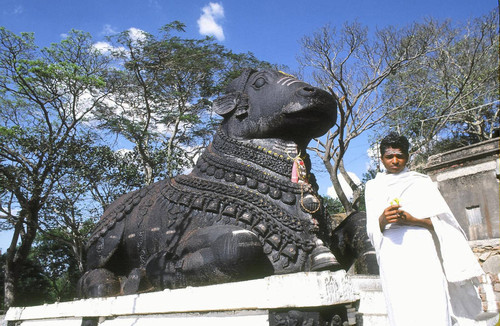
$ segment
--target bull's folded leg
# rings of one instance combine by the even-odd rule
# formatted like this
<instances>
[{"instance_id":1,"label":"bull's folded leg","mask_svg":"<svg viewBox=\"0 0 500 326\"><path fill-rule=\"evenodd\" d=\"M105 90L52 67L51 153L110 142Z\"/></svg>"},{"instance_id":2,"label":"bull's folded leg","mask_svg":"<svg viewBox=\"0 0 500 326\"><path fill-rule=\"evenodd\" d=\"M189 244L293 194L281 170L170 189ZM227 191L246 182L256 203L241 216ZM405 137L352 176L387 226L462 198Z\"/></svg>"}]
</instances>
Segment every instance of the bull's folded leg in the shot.
<instances>
[{"instance_id":1,"label":"bull's folded leg","mask_svg":"<svg viewBox=\"0 0 500 326\"><path fill-rule=\"evenodd\" d=\"M150 257L146 264L146 268L145 268L148 279L156 289L163 289L168 288L172 289L177 288L181 288L187 286L182 269L182 260L174 256L169 252L158 252Z\"/></svg>"},{"instance_id":2,"label":"bull's folded leg","mask_svg":"<svg viewBox=\"0 0 500 326\"><path fill-rule=\"evenodd\" d=\"M213 239L213 233L205 239L210 240L203 244L199 241L205 237L204 230L197 235L189 237L196 245L189 244L189 238L185 243L187 249L199 248L192 252L184 250L180 257L174 257L167 253L159 253L150 258L146 266L146 272L153 285L162 288L180 288L189 285L201 285L251 279L271 275L273 271L272 265L263 252L262 246L257 236L250 231L239 229L228 230L224 228L217 230L212 229L218 235Z\"/></svg>"},{"instance_id":3,"label":"bull's folded leg","mask_svg":"<svg viewBox=\"0 0 500 326\"><path fill-rule=\"evenodd\" d=\"M215 265L223 274L232 276L232 280L239 280L257 278L267 276L273 274L273 268L271 263L263 251L262 244L255 234L246 230L235 230L230 233L220 236L211 247L213 255L215 258Z\"/></svg>"},{"instance_id":4,"label":"bull's folded leg","mask_svg":"<svg viewBox=\"0 0 500 326\"><path fill-rule=\"evenodd\" d=\"M103 268L91 270L85 273L79 281L78 286L78 292L79 297L85 298L102 297L114 296L120 294L120 283L119 279L115 274L108 270Z\"/></svg>"}]
</instances>

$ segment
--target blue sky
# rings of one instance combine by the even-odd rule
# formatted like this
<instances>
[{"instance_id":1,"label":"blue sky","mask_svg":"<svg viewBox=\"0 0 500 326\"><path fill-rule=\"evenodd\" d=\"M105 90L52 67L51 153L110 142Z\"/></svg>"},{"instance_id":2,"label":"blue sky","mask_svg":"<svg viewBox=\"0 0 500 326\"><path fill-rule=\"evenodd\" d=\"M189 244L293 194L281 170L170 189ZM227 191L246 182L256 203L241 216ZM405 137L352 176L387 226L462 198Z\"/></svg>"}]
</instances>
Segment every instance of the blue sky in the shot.
<instances>
[{"instance_id":1,"label":"blue sky","mask_svg":"<svg viewBox=\"0 0 500 326\"><path fill-rule=\"evenodd\" d=\"M237 53L252 52L259 59L288 66L292 71L297 68L296 58L300 53L300 39L329 24L333 27L340 27L344 22L357 20L371 28L392 26L403 26L413 22L420 22L427 17L463 22L469 19L482 16L498 6L497 0L350 0L248 0L244 1L230 0L215 1L199 0L79 0L0 0L0 25L15 33L24 32L34 32L36 43L42 47L54 42L58 42L64 34L73 29L89 32L94 38L96 42L103 41L106 34L123 31L133 28L155 34L164 25L177 19L187 25L184 36L190 38L199 38L202 34L214 36L223 45ZM346 168L361 177L369 160L366 152L369 146L363 137L351 144L350 151L345 162ZM320 181L321 192L325 193L330 183L326 174L319 171L315 173ZM7 248L0 243L0 248Z\"/></svg>"},{"instance_id":2,"label":"blue sky","mask_svg":"<svg viewBox=\"0 0 500 326\"><path fill-rule=\"evenodd\" d=\"M222 44L236 52L253 52L258 58L287 65L293 68L296 64L296 56L300 50L299 40L303 35L308 35L326 24L339 26L346 21L356 20L371 27L384 27L390 25L404 25L430 16L440 19L447 18L458 21L483 15L499 5L497 0L359 0L342 1L338 0L249 0L245 1L229 0L222 1L190 0L181 1L165 0L87 0L83 1L63 0L0 0L0 25L14 32L34 32L37 42L42 46L59 40L63 34L74 28L91 33L97 41L110 31L120 32L134 27L154 34L163 25L174 20L179 20L187 25L187 37L200 37L200 28L198 22L205 12L205 18L212 16L215 23L223 34L223 38L218 38ZM218 29L203 29L208 34ZM205 23L211 19L202 19Z\"/></svg>"}]
</instances>

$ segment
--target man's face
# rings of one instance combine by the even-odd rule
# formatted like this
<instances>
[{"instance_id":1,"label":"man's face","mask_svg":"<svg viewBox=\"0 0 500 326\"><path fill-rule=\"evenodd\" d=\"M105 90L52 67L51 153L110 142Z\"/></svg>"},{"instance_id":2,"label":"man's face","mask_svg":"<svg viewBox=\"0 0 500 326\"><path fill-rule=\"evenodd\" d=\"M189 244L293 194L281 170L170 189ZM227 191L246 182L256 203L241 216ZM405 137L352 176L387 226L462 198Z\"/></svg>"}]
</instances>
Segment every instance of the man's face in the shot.
<instances>
[{"instance_id":1,"label":"man's face","mask_svg":"<svg viewBox=\"0 0 500 326\"><path fill-rule=\"evenodd\" d=\"M401 149L396 148L388 147L385 151L382 157L382 162L388 173L392 173L395 174L401 172L404 168L408 160L408 156L401 151Z\"/></svg>"}]
</instances>

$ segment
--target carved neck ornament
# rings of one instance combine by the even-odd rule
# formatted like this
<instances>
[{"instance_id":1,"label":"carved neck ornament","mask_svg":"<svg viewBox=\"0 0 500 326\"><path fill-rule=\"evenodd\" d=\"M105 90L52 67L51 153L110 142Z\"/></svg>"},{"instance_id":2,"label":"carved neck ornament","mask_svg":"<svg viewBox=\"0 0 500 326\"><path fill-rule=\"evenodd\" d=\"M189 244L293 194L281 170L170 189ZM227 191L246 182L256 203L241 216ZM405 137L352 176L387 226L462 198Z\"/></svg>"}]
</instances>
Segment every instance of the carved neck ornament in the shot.
<instances>
[{"instance_id":1,"label":"carved neck ornament","mask_svg":"<svg viewBox=\"0 0 500 326\"><path fill-rule=\"evenodd\" d=\"M253 163L278 174L284 177L291 178L294 159L288 155L281 154L268 147L263 146L263 144L254 144L250 142L243 142L229 137L219 130L214 137L212 144L213 149L216 151L229 156L234 156ZM285 144L285 153L296 151L296 147L287 149Z\"/></svg>"},{"instance_id":2,"label":"carved neck ornament","mask_svg":"<svg viewBox=\"0 0 500 326\"><path fill-rule=\"evenodd\" d=\"M248 142L242 142L232 138L219 131L215 136L211 146L204 153L196 166L202 173L214 176L217 179L224 179L229 182L234 182L239 185L245 185L251 189L256 189L262 193L268 193L273 199L279 199L288 204L295 204L295 195L300 196L301 209L310 214L315 214L320 208L320 202L309 182L306 164L299 153L294 158L287 153L297 153L297 146L281 145L286 153L286 156L262 146ZM254 166L242 162L250 162L256 164ZM267 169L278 175L265 172ZM221 158L221 154L226 157Z\"/></svg>"}]
</instances>

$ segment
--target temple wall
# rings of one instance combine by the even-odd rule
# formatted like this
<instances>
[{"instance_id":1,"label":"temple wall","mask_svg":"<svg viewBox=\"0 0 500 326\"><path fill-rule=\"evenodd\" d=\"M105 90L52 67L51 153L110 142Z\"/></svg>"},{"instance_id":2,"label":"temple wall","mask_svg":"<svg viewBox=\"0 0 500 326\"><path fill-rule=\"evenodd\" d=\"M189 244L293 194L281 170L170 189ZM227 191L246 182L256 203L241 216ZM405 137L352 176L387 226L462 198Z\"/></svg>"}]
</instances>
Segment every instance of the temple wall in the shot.
<instances>
[{"instance_id":1,"label":"temple wall","mask_svg":"<svg viewBox=\"0 0 500 326\"><path fill-rule=\"evenodd\" d=\"M500 231L499 218L500 214L499 203L500 199L499 190L500 167L499 152L499 137L487 141L436 155L430 157L425 171L437 185L458 221L471 241L478 240L500 238Z\"/></svg>"}]
</instances>

